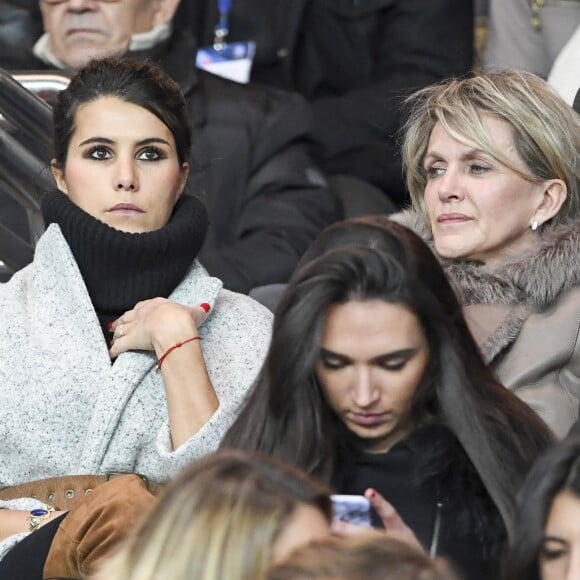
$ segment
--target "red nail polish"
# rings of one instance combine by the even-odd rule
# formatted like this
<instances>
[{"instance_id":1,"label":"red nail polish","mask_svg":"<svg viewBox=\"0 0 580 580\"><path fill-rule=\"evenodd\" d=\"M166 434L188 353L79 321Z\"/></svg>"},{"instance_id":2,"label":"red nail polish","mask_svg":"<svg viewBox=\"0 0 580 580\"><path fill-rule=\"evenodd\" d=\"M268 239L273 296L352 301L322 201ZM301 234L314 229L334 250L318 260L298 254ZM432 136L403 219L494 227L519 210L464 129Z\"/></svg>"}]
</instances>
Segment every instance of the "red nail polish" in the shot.
<instances>
[{"instance_id":1,"label":"red nail polish","mask_svg":"<svg viewBox=\"0 0 580 580\"><path fill-rule=\"evenodd\" d=\"M108 331L112 331L112 329L113 323L111 322L110 321L107 325L107 329Z\"/></svg>"},{"instance_id":2,"label":"red nail polish","mask_svg":"<svg viewBox=\"0 0 580 580\"><path fill-rule=\"evenodd\" d=\"M210 311L211 307L209 303L201 303L200 306L207 314Z\"/></svg>"},{"instance_id":3,"label":"red nail polish","mask_svg":"<svg viewBox=\"0 0 580 580\"><path fill-rule=\"evenodd\" d=\"M375 498L377 494L375 490L370 490L370 494L369 492L370 497L374 499Z\"/></svg>"}]
</instances>

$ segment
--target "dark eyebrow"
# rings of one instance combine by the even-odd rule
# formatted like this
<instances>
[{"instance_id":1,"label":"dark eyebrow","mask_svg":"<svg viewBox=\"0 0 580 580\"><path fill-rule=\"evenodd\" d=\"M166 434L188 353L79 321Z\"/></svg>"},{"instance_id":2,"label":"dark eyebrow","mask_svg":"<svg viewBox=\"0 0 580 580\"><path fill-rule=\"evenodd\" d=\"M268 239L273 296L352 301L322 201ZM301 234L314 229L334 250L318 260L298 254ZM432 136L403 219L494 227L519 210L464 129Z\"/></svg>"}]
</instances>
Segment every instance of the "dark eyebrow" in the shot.
<instances>
[{"instance_id":1,"label":"dark eyebrow","mask_svg":"<svg viewBox=\"0 0 580 580\"><path fill-rule=\"evenodd\" d=\"M102 137L92 137L80 143L79 146L83 146L88 144L97 143L114 144L114 141L108 138ZM141 146L146 145L153 143L161 143L170 146L170 143L164 139L157 137L153 137L144 139L136 143L137 146Z\"/></svg>"},{"instance_id":2,"label":"dark eyebrow","mask_svg":"<svg viewBox=\"0 0 580 580\"><path fill-rule=\"evenodd\" d=\"M380 355L371 359L370 363L377 363L382 362L387 360L400 359L409 359L419 350L416 348L405 348Z\"/></svg>"},{"instance_id":3,"label":"dark eyebrow","mask_svg":"<svg viewBox=\"0 0 580 580\"><path fill-rule=\"evenodd\" d=\"M336 358L346 362L351 360L347 355L341 354L330 350L323 347L321 347L320 350L320 356Z\"/></svg>"},{"instance_id":4,"label":"dark eyebrow","mask_svg":"<svg viewBox=\"0 0 580 580\"><path fill-rule=\"evenodd\" d=\"M418 348L406 348L382 354L370 360L369 363L378 363L387 360L406 358L409 359L417 352ZM322 347L320 349L320 356L339 359L344 362L347 362L351 360L347 355L335 352Z\"/></svg>"}]
</instances>

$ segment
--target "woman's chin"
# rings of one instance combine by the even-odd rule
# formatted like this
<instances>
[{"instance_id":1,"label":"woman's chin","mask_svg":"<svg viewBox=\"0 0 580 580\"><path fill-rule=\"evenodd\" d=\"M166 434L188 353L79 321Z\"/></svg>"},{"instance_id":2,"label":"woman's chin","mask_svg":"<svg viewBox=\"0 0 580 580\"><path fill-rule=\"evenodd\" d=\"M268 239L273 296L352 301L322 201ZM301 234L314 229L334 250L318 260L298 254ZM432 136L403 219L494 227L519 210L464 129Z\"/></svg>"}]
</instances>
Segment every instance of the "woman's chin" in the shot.
<instances>
[{"instance_id":1,"label":"woman's chin","mask_svg":"<svg viewBox=\"0 0 580 580\"><path fill-rule=\"evenodd\" d=\"M454 244L442 243L437 243L437 240L434 245L435 251L439 257L448 260L470 260L473 254L471 250Z\"/></svg>"}]
</instances>

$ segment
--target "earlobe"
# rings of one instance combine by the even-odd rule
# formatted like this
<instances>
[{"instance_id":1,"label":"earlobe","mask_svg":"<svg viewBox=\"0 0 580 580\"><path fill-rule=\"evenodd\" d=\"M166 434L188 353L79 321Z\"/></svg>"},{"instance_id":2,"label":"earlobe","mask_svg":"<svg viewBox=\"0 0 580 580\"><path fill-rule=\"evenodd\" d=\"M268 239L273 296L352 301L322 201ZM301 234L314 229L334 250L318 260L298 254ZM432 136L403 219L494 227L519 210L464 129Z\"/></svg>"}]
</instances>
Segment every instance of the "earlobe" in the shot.
<instances>
[{"instance_id":1,"label":"earlobe","mask_svg":"<svg viewBox=\"0 0 580 580\"><path fill-rule=\"evenodd\" d=\"M560 179L546 181L542 201L537 210L535 216L536 219L542 224L550 220L558 214L567 197L567 187L564 181Z\"/></svg>"},{"instance_id":2,"label":"earlobe","mask_svg":"<svg viewBox=\"0 0 580 580\"><path fill-rule=\"evenodd\" d=\"M51 171L56 183L57 188L64 193L68 195L68 189L64 177L64 170L59 167L55 159L51 160Z\"/></svg>"}]
</instances>

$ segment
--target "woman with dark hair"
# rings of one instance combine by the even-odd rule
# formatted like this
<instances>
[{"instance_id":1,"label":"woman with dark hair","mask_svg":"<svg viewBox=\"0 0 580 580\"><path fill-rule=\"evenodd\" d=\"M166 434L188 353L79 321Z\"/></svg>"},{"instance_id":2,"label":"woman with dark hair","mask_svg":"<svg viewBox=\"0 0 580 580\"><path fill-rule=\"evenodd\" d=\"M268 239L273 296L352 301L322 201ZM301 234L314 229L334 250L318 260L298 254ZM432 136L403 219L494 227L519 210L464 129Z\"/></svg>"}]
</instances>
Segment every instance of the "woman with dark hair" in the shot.
<instances>
[{"instance_id":1,"label":"woman with dark hair","mask_svg":"<svg viewBox=\"0 0 580 580\"><path fill-rule=\"evenodd\" d=\"M25 579L45 576L88 576L97 559L128 531L154 500L145 488L163 482L197 458L215 450L255 377L270 340L271 315L250 298L223 290L221 280L210 277L196 259L207 230L207 214L202 203L185 194L191 138L186 106L178 86L152 63L109 59L93 62L79 70L59 97L53 112L55 152L52 168L58 188L45 194L42 209L48 228L37 244L34 261L0 288L0 441L0 577Z\"/></svg>"},{"instance_id":2,"label":"woman with dark hair","mask_svg":"<svg viewBox=\"0 0 580 580\"><path fill-rule=\"evenodd\" d=\"M495 578L504 538L513 532L514 496L533 460L552 440L549 430L528 407L498 383L484 363L463 318L461 308L436 258L425 244L409 230L384 218L362 218L337 224L323 231L310 250L309 259L294 275L276 313L271 347L253 392L221 445L269 453L328 481L337 493L362 494L371 486L390 502L431 554L440 553L455 560L469 579Z\"/></svg>"},{"instance_id":3,"label":"woman with dark hair","mask_svg":"<svg viewBox=\"0 0 580 580\"><path fill-rule=\"evenodd\" d=\"M575 436L566 439L546 452L535 464L529 473L518 497L518 514L514 537L507 562L505 580L572 580L580 577L580 436Z\"/></svg>"}]
</instances>

